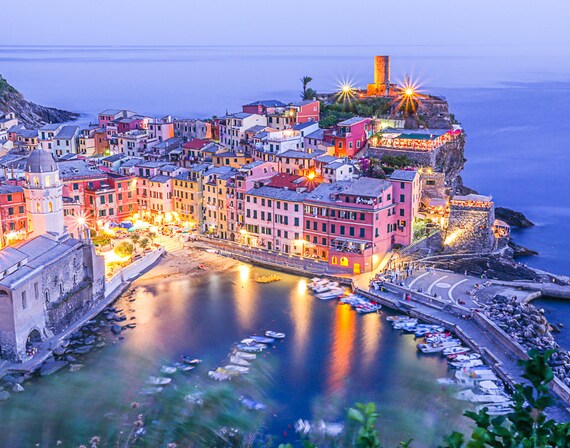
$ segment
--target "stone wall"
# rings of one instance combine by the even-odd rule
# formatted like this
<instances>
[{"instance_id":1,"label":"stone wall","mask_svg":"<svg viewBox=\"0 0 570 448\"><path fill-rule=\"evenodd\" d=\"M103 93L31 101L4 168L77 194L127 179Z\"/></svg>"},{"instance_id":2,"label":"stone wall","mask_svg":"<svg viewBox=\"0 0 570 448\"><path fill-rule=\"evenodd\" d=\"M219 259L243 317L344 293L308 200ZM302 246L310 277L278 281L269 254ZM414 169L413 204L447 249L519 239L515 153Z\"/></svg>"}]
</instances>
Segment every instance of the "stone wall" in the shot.
<instances>
[{"instance_id":1,"label":"stone wall","mask_svg":"<svg viewBox=\"0 0 570 448\"><path fill-rule=\"evenodd\" d=\"M383 147L369 147L366 151L366 157L382 159L383 156L405 156L416 162L418 164L422 166L428 166L435 167L437 155L441 148L436 149L432 151L421 151L405 150Z\"/></svg>"},{"instance_id":2,"label":"stone wall","mask_svg":"<svg viewBox=\"0 0 570 448\"><path fill-rule=\"evenodd\" d=\"M493 250L495 241L492 227L494 220L494 206L485 208L451 205L448 227L445 236L444 243L448 252L481 253L487 253Z\"/></svg>"}]
</instances>

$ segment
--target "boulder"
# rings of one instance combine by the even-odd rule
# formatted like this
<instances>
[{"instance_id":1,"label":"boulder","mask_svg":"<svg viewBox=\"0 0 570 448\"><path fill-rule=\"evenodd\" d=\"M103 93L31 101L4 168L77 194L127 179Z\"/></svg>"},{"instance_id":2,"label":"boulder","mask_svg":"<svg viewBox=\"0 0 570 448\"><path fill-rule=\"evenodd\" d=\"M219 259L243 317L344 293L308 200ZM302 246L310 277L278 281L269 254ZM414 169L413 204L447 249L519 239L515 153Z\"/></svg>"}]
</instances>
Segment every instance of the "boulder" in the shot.
<instances>
[{"instance_id":1,"label":"boulder","mask_svg":"<svg viewBox=\"0 0 570 448\"><path fill-rule=\"evenodd\" d=\"M12 391L15 392L23 392L24 390L23 386L19 385L21 384L17 384L13 386Z\"/></svg>"},{"instance_id":2,"label":"boulder","mask_svg":"<svg viewBox=\"0 0 570 448\"><path fill-rule=\"evenodd\" d=\"M122 331L122 327L119 325L115 324L111 326L111 332L116 335L120 334Z\"/></svg>"}]
</instances>

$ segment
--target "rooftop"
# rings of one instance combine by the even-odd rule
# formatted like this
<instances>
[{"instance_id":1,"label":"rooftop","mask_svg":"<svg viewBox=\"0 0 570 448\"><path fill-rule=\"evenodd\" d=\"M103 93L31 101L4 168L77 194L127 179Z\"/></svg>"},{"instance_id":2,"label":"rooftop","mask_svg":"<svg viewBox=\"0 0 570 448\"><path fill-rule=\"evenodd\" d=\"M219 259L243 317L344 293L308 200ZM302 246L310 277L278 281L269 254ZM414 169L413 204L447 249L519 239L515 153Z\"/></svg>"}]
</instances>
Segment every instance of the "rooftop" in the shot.
<instances>
[{"instance_id":1,"label":"rooftop","mask_svg":"<svg viewBox=\"0 0 570 448\"><path fill-rule=\"evenodd\" d=\"M210 141L209 140L201 139L193 139L183 144L182 147L186 149L200 149L210 143Z\"/></svg>"},{"instance_id":2,"label":"rooftop","mask_svg":"<svg viewBox=\"0 0 570 448\"><path fill-rule=\"evenodd\" d=\"M172 179L170 176L161 175L157 175L151 178L150 179L151 182L165 183Z\"/></svg>"},{"instance_id":3,"label":"rooftop","mask_svg":"<svg viewBox=\"0 0 570 448\"><path fill-rule=\"evenodd\" d=\"M338 123L337 126L350 126L355 124L370 119L364 117L356 116L343 121Z\"/></svg>"},{"instance_id":4,"label":"rooftop","mask_svg":"<svg viewBox=\"0 0 570 448\"><path fill-rule=\"evenodd\" d=\"M72 160L60 161L58 163L61 180L79 178L103 178L106 176L97 167L89 164L87 160L79 159Z\"/></svg>"},{"instance_id":5,"label":"rooftop","mask_svg":"<svg viewBox=\"0 0 570 448\"><path fill-rule=\"evenodd\" d=\"M79 131L79 126L63 126L59 132L57 133L56 138L61 139L70 139L74 138Z\"/></svg>"},{"instance_id":6,"label":"rooftop","mask_svg":"<svg viewBox=\"0 0 570 448\"><path fill-rule=\"evenodd\" d=\"M278 100L260 100L244 105L244 107L251 106L255 106L274 107L282 107L286 106L286 104Z\"/></svg>"},{"instance_id":7,"label":"rooftop","mask_svg":"<svg viewBox=\"0 0 570 448\"><path fill-rule=\"evenodd\" d=\"M418 174L416 170L395 170L395 171L387 177L392 180L396 180L400 181L411 182L415 179Z\"/></svg>"},{"instance_id":8,"label":"rooftop","mask_svg":"<svg viewBox=\"0 0 570 448\"><path fill-rule=\"evenodd\" d=\"M278 200L301 202L307 197L307 193L301 193L296 191L296 189L280 188L273 187L269 186L262 186L264 187L254 188L248 191L247 194L262 197Z\"/></svg>"},{"instance_id":9,"label":"rooftop","mask_svg":"<svg viewBox=\"0 0 570 448\"><path fill-rule=\"evenodd\" d=\"M277 157L281 157L303 159L315 159L319 156L324 154L324 152L322 151L314 151L313 153L309 153L301 151L293 150L289 150L277 155Z\"/></svg>"}]
</instances>

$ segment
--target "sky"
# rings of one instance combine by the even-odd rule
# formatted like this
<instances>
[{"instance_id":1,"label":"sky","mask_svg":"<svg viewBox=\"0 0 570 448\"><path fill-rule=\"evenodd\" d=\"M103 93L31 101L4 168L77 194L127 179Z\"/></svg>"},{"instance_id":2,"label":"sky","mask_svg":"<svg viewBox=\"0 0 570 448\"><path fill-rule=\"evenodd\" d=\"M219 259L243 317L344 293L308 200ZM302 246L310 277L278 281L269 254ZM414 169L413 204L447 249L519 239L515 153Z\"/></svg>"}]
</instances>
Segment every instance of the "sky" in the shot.
<instances>
[{"instance_id":1,"label":"sky","mask_svg":"<svg viewBox=\"0 0 570 448\"><path fill-rule=\"evenodd\" d=\"M278 45L367 45L371 44L400 45L570 45L570 30L566 22L570 16L570 3L562 0L476 0L406 0L402 1L368 0L289 0L281 2L273 0L24 0L11 1L3 0L0 10L3 17L0 45Z\"/></svg>"}]
</instances>

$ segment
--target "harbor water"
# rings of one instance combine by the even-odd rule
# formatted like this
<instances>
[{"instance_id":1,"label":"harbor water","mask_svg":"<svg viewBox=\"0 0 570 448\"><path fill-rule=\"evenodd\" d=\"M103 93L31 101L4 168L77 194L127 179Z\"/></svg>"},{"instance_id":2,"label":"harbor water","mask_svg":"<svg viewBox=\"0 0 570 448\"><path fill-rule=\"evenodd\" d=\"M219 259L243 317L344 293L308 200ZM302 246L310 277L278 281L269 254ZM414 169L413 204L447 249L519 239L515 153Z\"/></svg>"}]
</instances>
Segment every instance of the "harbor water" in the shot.
<instances>
[{"instance_id":1,"label":"harbor water","mask_svg":"<svg viewBox=\"0 0 570 448\"><path fill-rule=\"evenodd\" d=\"M342 421L347 407L358 401L375 401L379 408L382 438L387 446L396 446L399 441L414 438L416 446L435 447L452 428L465 428L468 420L460 415L467 405L452 398L449 391L436 383L437 378L446 376L448 367L442 355L421 355L416 351L414 336L393 330L382 314L359 315L348 306L316 299L307 289L307 278L280 274L283 280L268 284L257 283L254 279L271 272L241 264L236 270L138 287L133 293L116 304L137 327L123 332L124 340L107 333L105 347L85 356L85 368L73 373L63 370L23 385L26 390L0 405L0 447L54 446L59 439L65 447L75 447L96 435L104 437L109 418L115 418L120 409L145 400L139 393L149 375L159 375L161 365L175 363L183 354L205 360L198 368L184 375L189 383L198 387L208 382L207 371L228 363L227 356L233 344L244 338L270 329L286 333L287 337L261 356L271 367L260 399L269 405L265 430L282 441L292 441L296 438L292 426L297 419L324 418L331 421Z\"/></svg>"}]
</instances>

